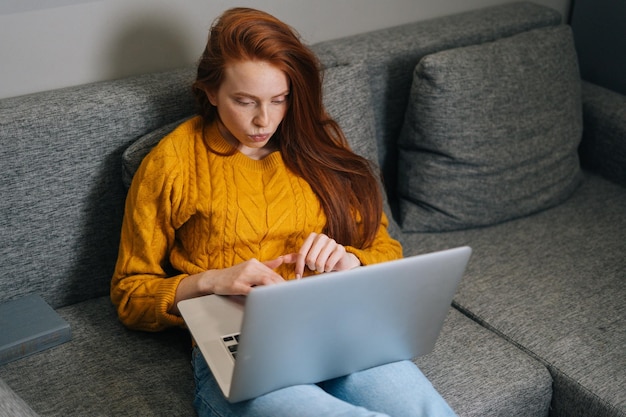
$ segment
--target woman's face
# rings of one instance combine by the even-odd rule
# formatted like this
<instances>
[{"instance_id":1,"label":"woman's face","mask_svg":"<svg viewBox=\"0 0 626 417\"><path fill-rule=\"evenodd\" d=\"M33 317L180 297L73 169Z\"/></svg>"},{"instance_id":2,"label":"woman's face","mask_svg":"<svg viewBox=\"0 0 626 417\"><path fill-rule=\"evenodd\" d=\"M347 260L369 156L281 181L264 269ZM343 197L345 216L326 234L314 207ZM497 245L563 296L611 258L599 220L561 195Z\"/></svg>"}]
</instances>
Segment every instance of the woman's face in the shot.
<instances>
[{"instance_id":1,"label":"woman's face","mask_svg":"<svg viewBox=\"0 0 626 417\"><path fill-rule=\"evenodd\" d=\"M216 106L220 122L220 132L228 142L237 147L239 151L253 159L261 159L273 150L266 146L285 116L288 105L289 83L285 73L266 61L239 61L226 64L224 75L224 79L217 92L209 94L209 99L212 105Z\"/></svg>"}]
</instances>

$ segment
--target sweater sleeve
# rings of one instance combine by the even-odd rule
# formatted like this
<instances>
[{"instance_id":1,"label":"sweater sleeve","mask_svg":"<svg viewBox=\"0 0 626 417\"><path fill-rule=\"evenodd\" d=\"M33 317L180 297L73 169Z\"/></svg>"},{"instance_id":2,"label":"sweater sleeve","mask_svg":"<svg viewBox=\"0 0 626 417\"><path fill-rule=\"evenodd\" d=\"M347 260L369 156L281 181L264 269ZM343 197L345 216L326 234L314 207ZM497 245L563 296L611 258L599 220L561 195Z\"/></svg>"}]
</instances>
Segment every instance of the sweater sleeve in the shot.
<instances>
[{"instance_id":1,"label":"sweater sleeve","mask_svg":"<svg viewBox=\"0 0 626 417\"><path fill-rule=\"evenodd\" d=\"M368 265L392 260L402 258L403 254L401 244L390 236L387 229L388 227L388 220L385 214L383 213L380 226L373 242L368 248L360 249L350 246L346 247L346 251L354 254L360 261L362 265Z\"/></svg>"},{"instance_id":2,"label":"sweater sleeve","mask_svg":"<svg viewBox=\"0 0 626 417\"><path fill-rule=\"evenodd\" d=\"M121 234L118 258L111 284L111 299L117 310L119 318L127 327L139 330L157 331L174 326L182 326L184 323L181 317L168 313L173 305L178 284L186 275L182 274L170 276L168 256L174 243L177 219L181 211L182 191L182 166L179 162L173 149L166 146L157 146L144 160L134 178L127 196Z\"/></svg>"}]
</instances>

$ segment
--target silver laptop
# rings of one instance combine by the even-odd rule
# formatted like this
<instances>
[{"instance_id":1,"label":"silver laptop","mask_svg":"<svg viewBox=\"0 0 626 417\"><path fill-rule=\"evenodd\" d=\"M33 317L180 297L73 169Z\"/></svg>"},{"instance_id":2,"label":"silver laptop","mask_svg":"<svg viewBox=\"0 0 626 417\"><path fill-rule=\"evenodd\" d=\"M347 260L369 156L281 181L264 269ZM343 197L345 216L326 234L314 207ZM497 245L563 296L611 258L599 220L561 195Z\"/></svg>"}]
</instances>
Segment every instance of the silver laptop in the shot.
<instances>
[{"instance_id":1,"label":"silver laptop","mask_svg":"<svg viewBox=\"0 0 626 417\"><path fill-rule=\"evenodd\" d=\"M470 247L461 247L343 271L324 274L310 278L254 288L247 297L210 295L182 301L177 306L226 398L231 402L250 399L287 386L319 382L391 362L413 358L430 352L433 348L471 254Z\"/></svg>"}]
</instances>

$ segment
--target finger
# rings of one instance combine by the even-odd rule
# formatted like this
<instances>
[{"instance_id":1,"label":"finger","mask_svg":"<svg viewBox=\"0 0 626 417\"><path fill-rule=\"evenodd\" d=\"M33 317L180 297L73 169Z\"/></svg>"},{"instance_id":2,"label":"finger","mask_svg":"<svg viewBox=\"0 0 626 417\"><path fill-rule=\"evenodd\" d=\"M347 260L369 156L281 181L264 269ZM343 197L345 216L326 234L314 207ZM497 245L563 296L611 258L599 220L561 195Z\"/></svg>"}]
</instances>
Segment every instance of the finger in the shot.
<instances>
[{"instance_id":1,"label":"finger","mask_svg":"<svg viewBox=\"0 0 626 417\"><path fill-rule=\"evenodd\" d=\"M344 245L337 245L337 246L327 261L325 270L328 272L336 270L337 266L346 255L346 251Z\"/></svg>"},{"instance_id":2,"label":"finger","mask_svg":"<svg viewBox=\"0 0 626 417\"><path fill-rule=\"evenodd\" d=\"M279 283L284 282L284 280L280 275L273 273L274 274L269 274L265 275L260 278L260 284L258 285L271 285Z\"/></svg>"},{"instance_id":3,"label":"finger","mask_svg":"<svg viewBox=\"0 0 626 417\"><path fill-rule=\"evenodd\" d=\"M319 234L315 239L306 257L306 263L309 269L320 272L324 272L326 261L336 242L323 234Z\"/></svg>"},{"instance_id":4,"label":"finger","mask_svg":"<svg viewBox=\"0 0 626 417\"><path fill-rule=\"evenodd\" d=\"M253 286L247 283L240 282L237 282L233 283L232 291L232 295L248 295L252 289L254 287Z\"/></svg>"},{"instance_id":5,"label":"finger","mask_svg":"<svg viewBox=\"0 0 626 417\"><path fill-rule=\"evenodd\" d=\"M277 268L284 263L284 257L282 256L275 259L262 262L262 264L271 269L273 269L272 270Z\"/></svg>"},{"instance_id":6,"label":"finger","mask_svg":"<svg viewBox=\"0 0 626 417\"><path fill-rule=\"evenodd\" d=\"M324 245L320 247L320 251L317 257L316 262L316 270L319 272L331 272L337 260L334 260L333 256L338 249L339 246L334 239L330 239L324 242L319 242ZM342 257L341 253L339 253L339 259Z\"/></svg>"},{"instance_id":7,"label":"finger","mask_svg":"<svg viewBox=\"0 0 626 417\"><path fill-rule=\"evenodd\" d=\"M311 247L317 236L317 233L311 233L304 242L297 254L296 264L295 269L296 277L300 277L304 274L304 270L306 262L306 257Z\"/></svg>"},{"instance_id":8,"label":"finger","mask_svg":"<svg viewBox=\"0 0 626 417\"><path fill-rule=\"evenodd\" d=\"M262 262L263 265L270 269L274 270L283 264L293 264L297 262L298 257L298 253L291 253L289 254L280 256L280 257L273 260L266 261Z\"/></svg>"},{"instance_id":9,"label":"finger","mask_svg":"<svg viewBox=\"0 0 626 417\"><path fill-rule=\"evenodd\" d=\"M284 281L282 277L274 271L274 270L284 263L284 258L285 257L281 256L277 258L269 261L259 262L258 266L249 274L250 278L255 285L268 285Z\"/></svg>"},{"instance_id":10,"label":"finger","mask_svg":"<svg viewBox=\"0 0 626 417\"><path fill-rule=\"evenodd\" d=\"M253 287L270 285L279 283L285 281L282 277L269 268L264 267L264 269L256 271L253 275L249 275L244 279L237 282L237 285L246 286L252 289Z\"/></svg>"},{"instance_id":11,"label":"finger","mask_svg":"<svg viewBox=\"0 0 626 417\"><path fill-rule=\"evenodd\" d=\"M270 266L277 267L283 263L281 257L273 260L263 262L253 259L246 263L243 273L233 283L233 285L237 285L238 288L248 287L247 293L253 286L266 285L270 285L284 281L282 277L273 270Z\"/></svg>"},{"instance_id":12,"label":"finger","mask_svg":"<svg viewBox=\"0 0 626 417\"><path fill-rule=\"evenodd\" d=\"M291 253L286 255L283 255L279 258L282 260L282 264L296 264L300 256L296 253ZM295 274L295 279L300 279L302 276L302 272L299 274Z\"/></svg>"},{"instance_id":13,"label":"finger","mask_svg":"<svg viewBox=\"0 0 626 417\"><path fill-rule=\"evenodd\" d=\"M282 259L284 264L292 264L296 263L298 258L298 254L296 253L292 253L285 255L281 256Z\"/></svg>"}]
</instances>

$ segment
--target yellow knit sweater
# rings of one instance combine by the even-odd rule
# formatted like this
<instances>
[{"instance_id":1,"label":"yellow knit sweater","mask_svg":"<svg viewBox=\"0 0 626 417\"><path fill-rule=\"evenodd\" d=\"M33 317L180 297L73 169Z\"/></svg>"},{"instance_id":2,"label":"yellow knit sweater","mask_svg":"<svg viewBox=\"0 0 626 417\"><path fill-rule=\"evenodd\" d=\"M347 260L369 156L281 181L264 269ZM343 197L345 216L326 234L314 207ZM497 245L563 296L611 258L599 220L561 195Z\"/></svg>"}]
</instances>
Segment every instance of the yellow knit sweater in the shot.
<instances>
[{"instance_id":1,"label":"yellow knit sweater","mask_svg":"<svg viewBox=\"0 0 626 417\"><path fill-rule=\"evenodd\" d=\"M223 269L253 258L263 261L274 259L285 254L297 252L310 232L320 233L324 227L326 219L317 198L307 183L286 168L279 152L274 152L261 160L253 160L240 153L225 157L209 151L208 142L214 150L222 153L231 149L214 124L203 139L201 118L197 117L184 123L159 143L144 160L136 174L127 197L118 258L111 285L111 297L118 310L121 321L131 328L154 331L184 324L181 318L168 312L173 305L178 284L184 277L211 269ZM387 234L387 219L383 216L381 227L373 244L365 250L349 247L345 249L357 256L364 265L402 257L401 245ZM293 265L284 265L276 271L286 279L294 278Z\"/></svg>"}]
</instances>

